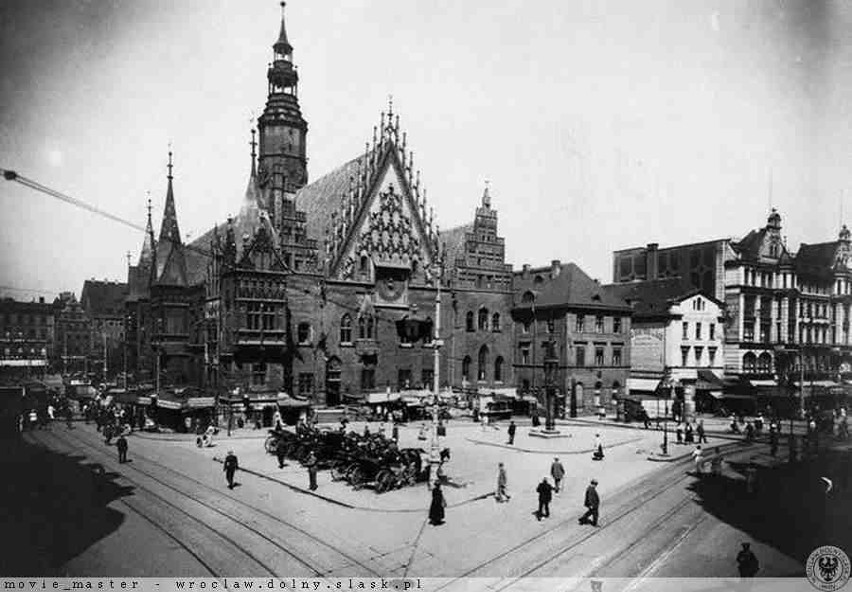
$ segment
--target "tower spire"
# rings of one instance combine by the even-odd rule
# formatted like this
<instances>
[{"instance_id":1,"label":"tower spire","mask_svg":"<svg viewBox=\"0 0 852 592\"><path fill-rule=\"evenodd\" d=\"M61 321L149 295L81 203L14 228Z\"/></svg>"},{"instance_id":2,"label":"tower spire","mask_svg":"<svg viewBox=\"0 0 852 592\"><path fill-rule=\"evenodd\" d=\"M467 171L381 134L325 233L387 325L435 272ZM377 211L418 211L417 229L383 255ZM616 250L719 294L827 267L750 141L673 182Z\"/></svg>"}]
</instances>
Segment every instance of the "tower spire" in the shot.
<instances>
[{"instance_id":1,"label":"tower spire","mask_svg":"<svg viewBox=\"0 0 852 592\"><path fill-rule=\"evenodd\" d=\"M256 178L256 145L257 145L255 136L257 131L252 127L251 132L252 139L250 143L251 147L251 176Z\"/></svg>"},{"instance_id":2,"label":"tower spire","mask_svg":"<svg viewBox=\"0 0 852 592\"><path fill-rule=\"evenodd\" d=\"M280 2L281 10L281 22L279 36L273 47L275 51L276 56L284 57L292 54L293 47L290 44L287 37L285 22L285 10L286 2Z\"/></svg>"},{"instance_id":3,"label":"tower spire","mask_svg":"<svg viewBox=\"0 0 852 592\"><path fill-rule=\"evenodd\" d=\"M490 182L487 178L485 181L485 186L484 191L482 197L482 206L486 208L490 208L491 203L490 192L489 194L490 186Z\"/></svg>"}]
</instances>

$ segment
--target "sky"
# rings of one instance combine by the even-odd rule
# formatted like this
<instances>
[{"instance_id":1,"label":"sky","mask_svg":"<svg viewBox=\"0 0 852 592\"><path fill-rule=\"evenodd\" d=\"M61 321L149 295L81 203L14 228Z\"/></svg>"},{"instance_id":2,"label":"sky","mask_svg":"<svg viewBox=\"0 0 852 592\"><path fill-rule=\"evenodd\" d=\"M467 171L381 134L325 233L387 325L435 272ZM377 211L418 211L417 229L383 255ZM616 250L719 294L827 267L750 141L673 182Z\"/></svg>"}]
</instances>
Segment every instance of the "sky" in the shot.
<instances>
[{"instance_id":1,"label":"sky","mask_svg":"<svg viewBox=\"0 0 852 592\"><path fill-rule=\"evenodd\" d=\"M612 280L612 251L656 242L663 246L743 235L765 224L771 205L780 211L789 248L836 239L841 224L852 218L852 35L852 3L815 0L532 0L528 1L290 0L286 7L287 30L300 76L299 101L308 126L309 177L314 180L361 153L391 95L441 229L471 222L487 179L509 262L516 267L573 261L604 283ZM2 0L0 10L0 166L143 226L148 192L152 200L156 233L162 216L169 145L174 153L174 184L182 238L191 240L239 209L250 169L250 130L266 101L266 70L279 29L280 9L276 0ZM79 290L87 278L127 281L127 253L137 262L143 233L0 178L0 293L21 299Z\"/></svg>"}]
</instances>

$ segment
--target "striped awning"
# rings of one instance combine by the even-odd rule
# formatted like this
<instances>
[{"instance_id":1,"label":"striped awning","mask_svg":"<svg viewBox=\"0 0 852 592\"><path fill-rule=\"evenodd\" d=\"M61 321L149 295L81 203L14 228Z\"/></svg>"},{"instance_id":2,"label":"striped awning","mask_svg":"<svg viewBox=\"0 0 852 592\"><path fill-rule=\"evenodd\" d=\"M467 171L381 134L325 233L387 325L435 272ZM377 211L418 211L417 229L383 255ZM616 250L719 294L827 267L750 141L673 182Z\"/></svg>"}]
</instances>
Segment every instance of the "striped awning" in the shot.
<instances>
[{"instance_id":1,"label":"striped awning","mask_svg":"<svg viewBox=\"0 0 852 592\"><path fill-rule=\"evenodd\" d=\"M628 389L631 393L633 391L655 393L659 387L661 381L658 379L634 378L627 378L627 385Z\"/></svg>"}]
</instances>

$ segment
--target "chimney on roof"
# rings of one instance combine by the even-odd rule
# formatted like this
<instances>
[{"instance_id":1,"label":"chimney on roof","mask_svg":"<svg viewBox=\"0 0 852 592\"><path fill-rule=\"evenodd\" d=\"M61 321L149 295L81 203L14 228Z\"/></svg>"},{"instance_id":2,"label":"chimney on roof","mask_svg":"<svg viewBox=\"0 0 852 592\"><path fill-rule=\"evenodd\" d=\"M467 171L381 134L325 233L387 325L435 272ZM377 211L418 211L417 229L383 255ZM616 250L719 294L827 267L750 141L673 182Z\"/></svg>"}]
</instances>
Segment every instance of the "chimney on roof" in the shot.
<instances>
[{"instance_id":1,"label":"chimney on roof","mask_svg":"<svg viewBox=\"0 0 852 592\"><path fill-rule=\"evenodd\" d=\"M526 278L525 279L529 277L530 268L530 264L523 264L522 267L522 278Z\"/></svg>"},{"instance_id":2,"label":"chimney on roof","mask_svg":"<svg viewBox=\"0 0 852 592\"><path fill-rule=\"evenodd\" d=\"M553 259L551 263L551 279L555 278L559 276L561 269L561 261L557 259Z\"/></svg>"},{"instance_id":3,"label":"chimney on roof","mask_svg":"<svg viewBox=\"0 0 852 592\"><path fill-rule=\"evenodd\" d=\"M45 302L45 300L43 296L40 296L39 299L39 303L44 304Z\"/></svg>"},{"instance_id":4,"label":"chimney on roof","mask_svg":"<svg viewBox=\"0 0 852 592\"><path fill-rule=\"evenodd\" d=\"M658 243L648 243L646 249L646 280L656 280L658 277Z\"/></svg>"}]
</instances>

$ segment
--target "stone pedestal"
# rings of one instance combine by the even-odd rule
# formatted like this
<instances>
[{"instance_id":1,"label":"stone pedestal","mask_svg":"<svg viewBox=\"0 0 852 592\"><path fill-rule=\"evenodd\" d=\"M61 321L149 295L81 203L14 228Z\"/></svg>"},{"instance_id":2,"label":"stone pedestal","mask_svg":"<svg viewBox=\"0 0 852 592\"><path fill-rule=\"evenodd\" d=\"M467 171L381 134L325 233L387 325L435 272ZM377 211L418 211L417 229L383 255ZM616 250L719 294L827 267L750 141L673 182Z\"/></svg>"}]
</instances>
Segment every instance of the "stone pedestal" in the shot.
<instances>
[{"instance_id":1,"label":"stone pedestal","mask_svg":"<svg viewBox=\"0 0 852 592\"><path fill-rule=\"evenodd\" d=\"M572 436L568 433L563 433L556 429L549 430L544 428L534 428L529 431L529 436L543 438L547 439L562 438L567 438Z\"/></svg>"}]
</instances>

